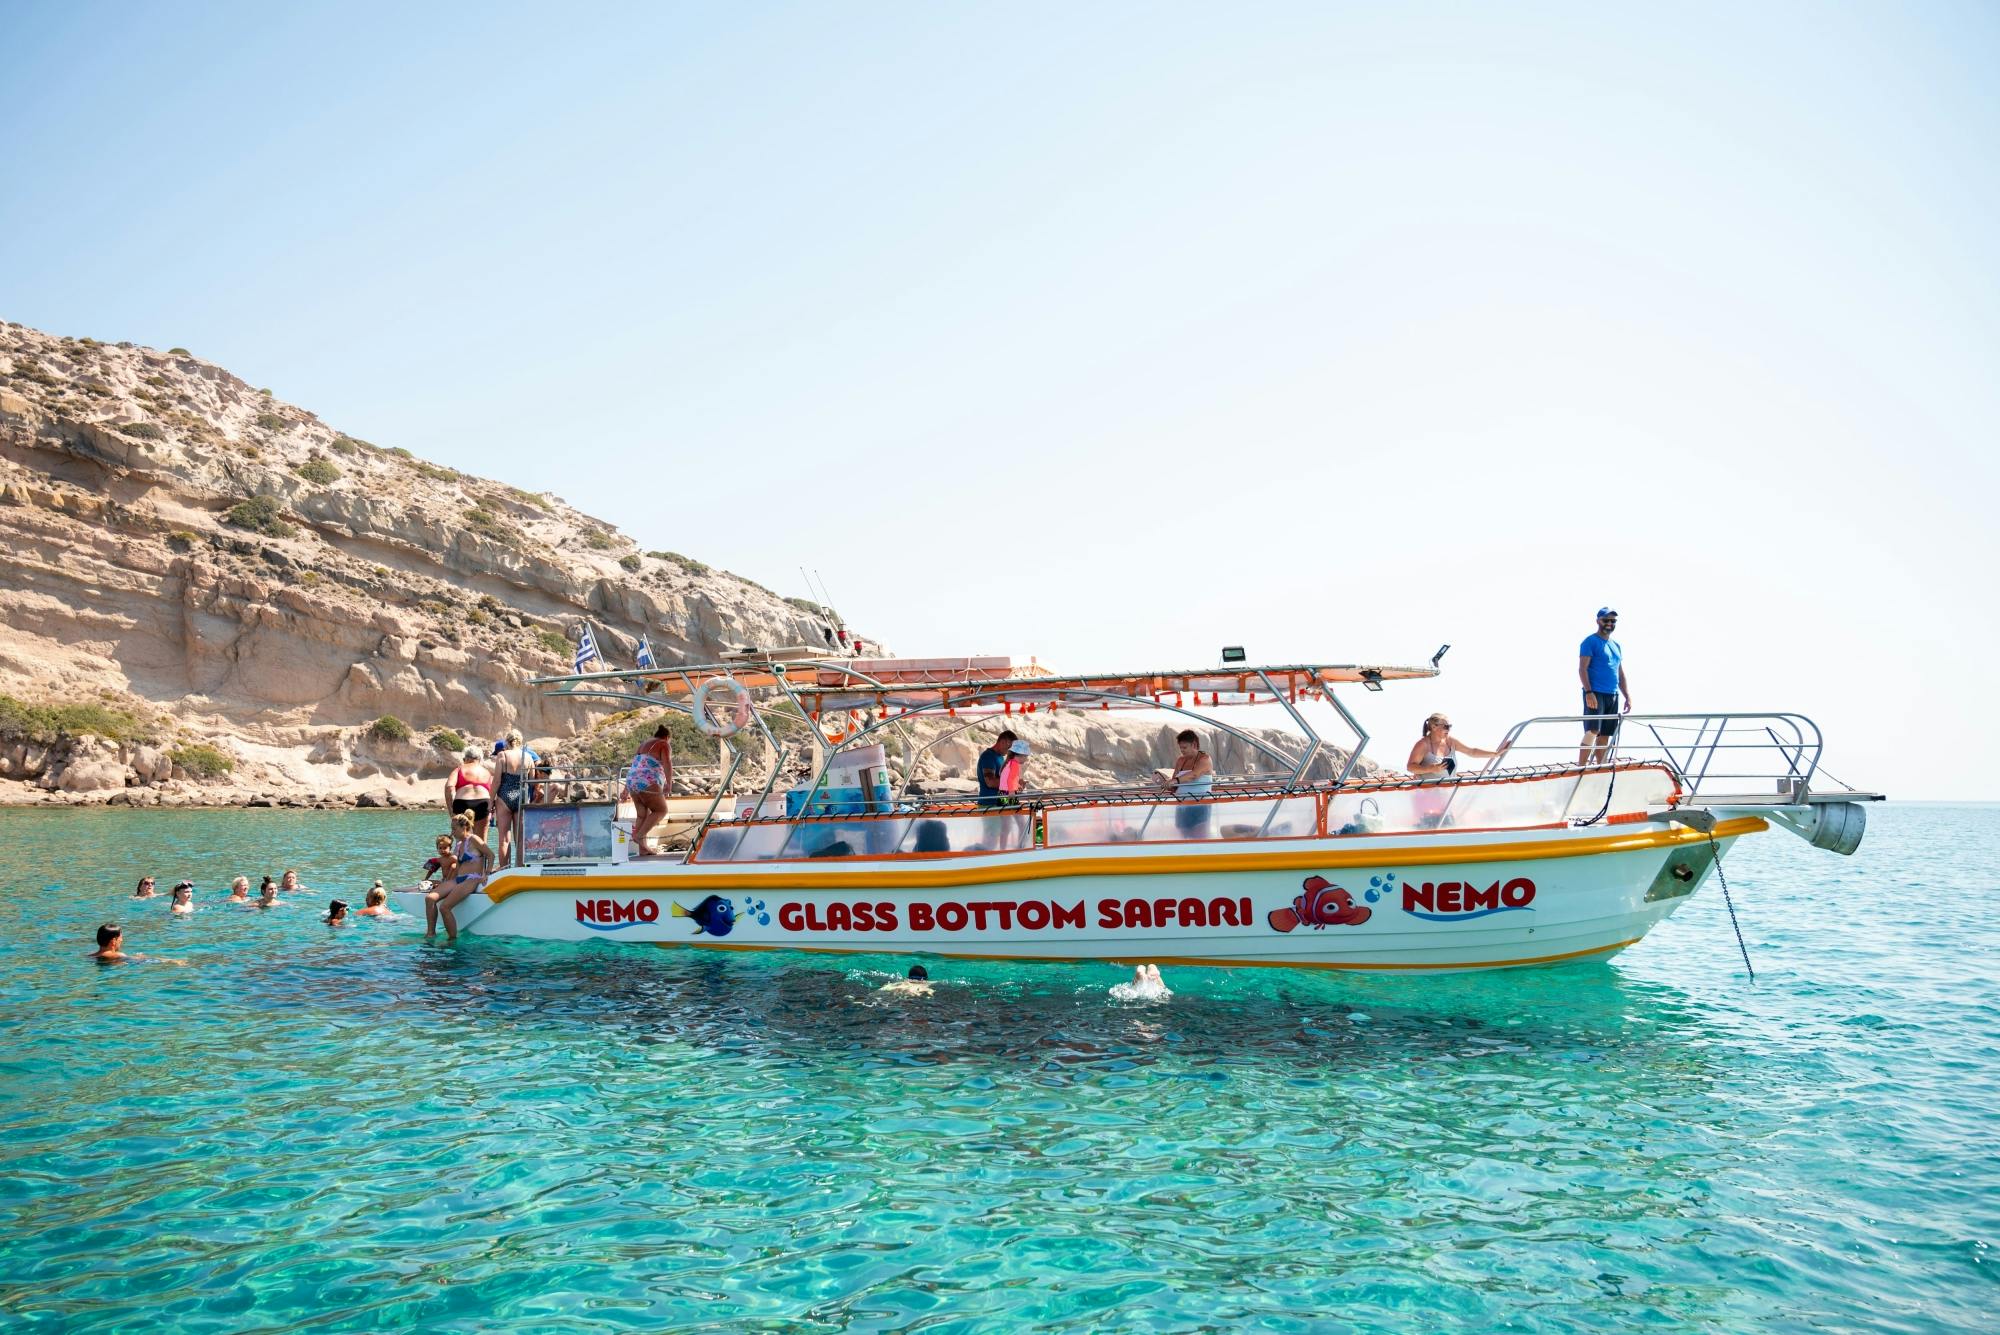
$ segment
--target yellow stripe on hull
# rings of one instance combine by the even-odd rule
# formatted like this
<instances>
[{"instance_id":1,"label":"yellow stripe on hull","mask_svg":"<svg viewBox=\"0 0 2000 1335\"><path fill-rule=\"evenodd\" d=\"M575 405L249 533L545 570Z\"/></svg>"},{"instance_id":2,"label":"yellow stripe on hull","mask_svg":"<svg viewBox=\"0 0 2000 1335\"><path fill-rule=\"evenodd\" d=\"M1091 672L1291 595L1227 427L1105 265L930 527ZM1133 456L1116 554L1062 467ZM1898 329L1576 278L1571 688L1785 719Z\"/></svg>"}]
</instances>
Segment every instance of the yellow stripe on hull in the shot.
<instances>
[{"instance_id":1,"label":"yellow stripe on hull","mask_svg":"<svg viewBox=\"0 0 2000 1335\"><path fill-rule=\"evenodd\" d=\"M1330 869L1416 863L1426 866L1505 861L1531 861L1626 852L1705 842L1710 836L1688 828L1676 828L1569 839L1450 845L1354 846L1363 836L1342 836L1340 845L1262 852L1142 855L1115 857L1061 857L1040 849L1028 860L972 866L951 858L949 865L875 866L849 871L809 870L782 863L743 863L733 872L668 870L651 875L626 873L585 876L502 876L485 889L494 904L525 891L569 892L614 890L787 889L860 890L929 889L1092 876L1187 874ZM1718 822L1712 837L1725 839L1769 829L1762 817L1744 816Z\"/></svg>"}]
</instances>

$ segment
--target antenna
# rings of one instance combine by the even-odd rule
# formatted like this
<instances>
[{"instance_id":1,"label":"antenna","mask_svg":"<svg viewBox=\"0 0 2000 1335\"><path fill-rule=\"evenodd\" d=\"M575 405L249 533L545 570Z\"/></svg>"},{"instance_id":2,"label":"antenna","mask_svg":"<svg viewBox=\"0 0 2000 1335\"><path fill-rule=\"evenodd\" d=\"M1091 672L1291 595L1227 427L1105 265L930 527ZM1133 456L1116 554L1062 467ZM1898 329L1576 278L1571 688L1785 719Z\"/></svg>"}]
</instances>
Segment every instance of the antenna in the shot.
<instances>
[{"instance_id":1,"label":"antenna","mask_svg":"<svg viewBox=\"0 0 2000 1335\"><path fill-rule=\"evenodd\" d=\"M837 629L845 633L846 628L844 620L833 606L830 593L819 570L816 567L813 573L818 582L819 590L819 599L835 623Z\"/></svg>"}]
</instances>

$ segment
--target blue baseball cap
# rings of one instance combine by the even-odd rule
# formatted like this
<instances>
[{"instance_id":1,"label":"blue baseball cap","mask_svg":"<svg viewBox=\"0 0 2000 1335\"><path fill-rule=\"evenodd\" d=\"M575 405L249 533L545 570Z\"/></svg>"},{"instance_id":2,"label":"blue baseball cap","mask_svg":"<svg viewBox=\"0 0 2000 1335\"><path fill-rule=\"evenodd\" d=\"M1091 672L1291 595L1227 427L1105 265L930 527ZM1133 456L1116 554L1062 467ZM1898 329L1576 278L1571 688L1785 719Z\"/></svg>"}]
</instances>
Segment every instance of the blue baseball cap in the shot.
<instances>
[{"instance_id":1,"label":"blue baseball cap","mask_svg":"<svg viewBox=\"0 0 2000 1335\"><path fill-rule=\"evenodd\" d=\"M1618 614L1615 609L1607 606L1599 608L1596 614L1597 618L1610 617L1616 617Z\"/></svg>"}]
</instances>

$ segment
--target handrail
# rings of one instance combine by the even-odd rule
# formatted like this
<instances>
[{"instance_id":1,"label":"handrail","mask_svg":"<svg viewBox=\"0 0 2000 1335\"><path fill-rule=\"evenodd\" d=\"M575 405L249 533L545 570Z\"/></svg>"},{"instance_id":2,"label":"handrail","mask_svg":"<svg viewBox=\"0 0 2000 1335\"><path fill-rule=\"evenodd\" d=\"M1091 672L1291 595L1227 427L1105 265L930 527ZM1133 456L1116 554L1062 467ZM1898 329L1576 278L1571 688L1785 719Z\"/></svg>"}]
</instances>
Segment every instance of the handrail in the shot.
<instances>
[{"instance_id":1,"label":"handrail","mask_svg":"<svg viewBox=\"0 0 2000 1335\"><path fill-rule=\"evenodd\" d=\"M1824 738L1816 722L1804 715L1786 711L1728 712L1617 715L1621 726L1604 754L1612 761L1638 760L1661 761L1670 766L1685 790L1684 800L1698 800L1706 795L1745 795L1745 789L1726 787L1733 782L1769 783L1793 803L1804 803L1819 772ZM1571 753L1582 749L1577 734L1612 714L1538 716L1516 723L1503 738L1497 755L1488 761L1481 774L1493 772L1502 759L1523 751ZM1550 728L1569 724L1570 738L1531 745L1522 739L1531 729ZM1764 756L1765 760L1740 769L1737 760L1745 754ZM1634 743L1631 736L1640 730L1652 740Z\"/></svg>"}]
</instances>

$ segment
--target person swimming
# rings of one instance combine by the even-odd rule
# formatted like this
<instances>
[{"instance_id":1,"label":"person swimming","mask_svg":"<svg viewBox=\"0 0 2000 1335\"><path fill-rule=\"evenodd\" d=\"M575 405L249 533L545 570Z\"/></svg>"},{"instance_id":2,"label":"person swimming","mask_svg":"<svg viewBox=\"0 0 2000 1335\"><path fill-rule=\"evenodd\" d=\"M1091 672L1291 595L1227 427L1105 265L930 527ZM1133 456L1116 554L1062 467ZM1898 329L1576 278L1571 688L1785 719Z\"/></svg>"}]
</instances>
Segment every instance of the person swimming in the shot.
<instances>
[{"instance_id":1,"label":"person swimming","mask_svg":"<svg viewBox=\"0 0 2000 1335\"><path fill-rule=\"evenodd\" d=\"M921 964L913 964L905 978L893 981L883 986L880 991L896 995L925 996L932 995L933 989L926 967Z\"/></svg>"},{"instance_id":2,"label":"person swimming","mask_svg":"<svg viewBox=\"0 0 2000 1335\"><path fill-rule=\"evenodd\" d=\"M170 912L179 915L192 914L195 910L192 897L194 887L192 882L182 881L172 886Z\"/></svg>"},{"instance_id":3,"label":"person swimming","mask_svg":"<svg viewBox=\"0 0 2000 1335\"><path fill-rule=\"evenodd\" d=\"M155 878L151 876L146 876L139 879L132 898L139 899L156 897Z\"/></svg>"},{"instance_id":4,"label":"person swimming","mask_svg":"<svg viewBox=\"0 0 2000 1335\"><path fill-rule=\"evenodd\" d=\"M247 904L251 902L249 898L249 882L246 876L239 875L232 879L227 902L237 904Z\"/></svg>"},{"instance_id":5,"label":"person swimming","mask_svg":"<svg viewBox=\"0 0 2000 1335\"><path fill-rule=\"evenodd\" d=\"M123 932L121 927L114 923L104 923L96 931L97 946L90 957L103 962L118 962L127 958L122 951Z\"/></svg>"},{"instance_id":6,"label":"person swimming","mask_svg":"<svg viewBox=\"0 0 2000 1335\"><path fill-rule=\"evenodd\" d=\"M357 916L382 917L394 916L393 912L388 906L388 893L378 879L366 894L364 907L358 911Z\"/></svg>"},{"instance_id":7,"label":"person swimming","mask_svg":"<svg viewBox=\"0 0 2000 1335\"><path fill-rule=\"evenodd\" d=\"M1143 963L1136 966L1133 980L1129 983L1114 984L1108 991L1113 1000L1159 1002L1170 1000L1173 994L1165 985L1157 965L1150 963Z\"/></svg>"},{"instance_id":8,"label":"person swimming","mask_svg":"<svg viewBox=\"0 0 2000 1335\"><path fill-rule=\"evenodd\" d=\"M288 868L283 874L279 888L282 893L295 893L302 889L296 869Z\"/></svg>"},{"instance_id":9,"label":"person swimming","mask_svg":"<svg viewBox=\"0 0 2000 1335\"><path fill-rule=\"evenodd\" d=\"M282 903L278 896L278 884L268 875L263 878L259 899L255 902L258 908L267 908L278 906Z\"/></svg>"},{"instance_id":10,"label":"person swimming","mask_svg":"<svg viewBox=\"0 0 2000 1335\"><path fill-rule=\"evenodd\" d=\"M328 910L323 921L329 925L346 925L349 907L346 901L335 898L330 900Z\"/></svg>"},{"instance_id":11,"label":"person swimming","mask_svg":"<svg viewBox=\"0 0 2000 1335\"><path fill-rule=\"evenodd\" d=\"M96 948L88 957L101 963L138 962L151 962L185 967L185 960L136 954L128 954L123 951L123 928L115 923L104 923L96 931Z\"/></svg>"}]
</instances>

